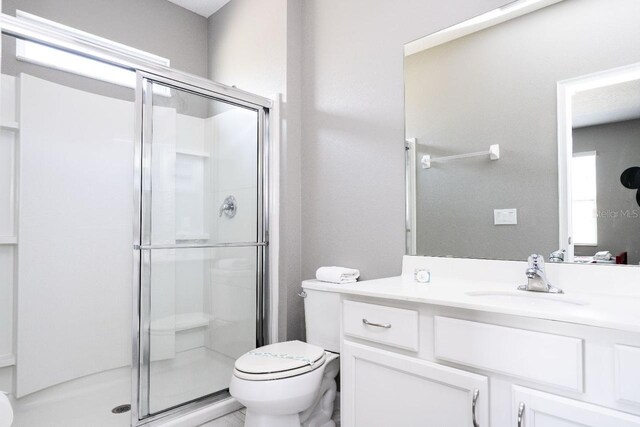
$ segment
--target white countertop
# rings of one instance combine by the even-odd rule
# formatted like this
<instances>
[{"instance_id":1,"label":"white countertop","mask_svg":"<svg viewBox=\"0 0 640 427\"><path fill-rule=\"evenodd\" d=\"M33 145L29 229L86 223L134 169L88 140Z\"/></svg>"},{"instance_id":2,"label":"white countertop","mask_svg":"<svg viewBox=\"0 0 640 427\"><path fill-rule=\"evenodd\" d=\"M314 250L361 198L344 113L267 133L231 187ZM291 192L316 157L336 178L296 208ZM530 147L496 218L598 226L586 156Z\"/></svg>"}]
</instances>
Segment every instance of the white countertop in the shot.
<instances>
[{"instance_id":1,"label":"white countertop","mask_svg":"<svg viewBox=\"0 0 640 427\"><path fill-rule=\"evenodd\" d=\"M351 284L334 284L312 280L302 282L305 288L322 290L344 294L452 307L533 318L559 321L640 333L640 297L636 296L606 294L590 291L565 290L566 294L548 294L520 291L516 291L517 283L510 284L455 278L443 278L427 284L417 283L405 275L381 279L364 281ZM494 299L492 296L470 296L467 292L493 292L507 293ZM560 300L568 300L582 304L561 304Z\"/></svg>"}]
</instances>

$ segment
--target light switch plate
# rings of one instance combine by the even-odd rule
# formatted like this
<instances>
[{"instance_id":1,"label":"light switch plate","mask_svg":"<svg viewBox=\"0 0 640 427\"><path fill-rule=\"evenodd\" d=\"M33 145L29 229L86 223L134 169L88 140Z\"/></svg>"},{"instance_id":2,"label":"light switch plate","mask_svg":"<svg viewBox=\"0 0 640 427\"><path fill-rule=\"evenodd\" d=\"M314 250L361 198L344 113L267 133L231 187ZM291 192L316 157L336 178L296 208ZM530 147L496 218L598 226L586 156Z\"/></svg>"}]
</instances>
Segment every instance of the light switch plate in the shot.
<instances>
[{"instance_id":1,"label":"light switch plate","mask_svg":"<svg viewBox=\"0 0 640 427\"><path fill-rule=\"evenodd\" d=\"M494 225L517 225L517 209L512 208L510 209L494 209Z\"/></svg>"}]
</instances>

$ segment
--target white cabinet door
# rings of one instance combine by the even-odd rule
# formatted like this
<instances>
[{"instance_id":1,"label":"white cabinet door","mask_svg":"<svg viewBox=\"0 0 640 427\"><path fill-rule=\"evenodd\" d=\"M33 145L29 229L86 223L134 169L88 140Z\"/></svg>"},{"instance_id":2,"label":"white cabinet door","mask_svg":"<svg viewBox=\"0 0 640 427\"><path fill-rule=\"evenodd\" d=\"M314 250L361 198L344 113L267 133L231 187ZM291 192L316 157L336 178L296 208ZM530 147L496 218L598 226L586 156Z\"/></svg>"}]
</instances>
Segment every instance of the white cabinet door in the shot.
<instances>
[{"instance_id":1,"label":"white cabinet door","mask_svg":"<svg viewBox=\"0 0 640 427\"><path fill-rule=\"evenodd\" d=\"M518 386L513 386L513 426L520 427L640 427L640 417L618 411L571 399Z\"/></svg>"},{"instance_id":2,"label":"white cabinet door","mask_svg":"<svg viewBox=\"0 0 640 427\"><path fill-rule=\"evenodd\" d=\"M388 427L392 426L413 427L474 427L474 407L475 409L476 427L488 427L488 382L487 377L375 348L346 341L343 345L341 357L342 361L342 422L345 427Z\"/></svg>"}]
</instances>

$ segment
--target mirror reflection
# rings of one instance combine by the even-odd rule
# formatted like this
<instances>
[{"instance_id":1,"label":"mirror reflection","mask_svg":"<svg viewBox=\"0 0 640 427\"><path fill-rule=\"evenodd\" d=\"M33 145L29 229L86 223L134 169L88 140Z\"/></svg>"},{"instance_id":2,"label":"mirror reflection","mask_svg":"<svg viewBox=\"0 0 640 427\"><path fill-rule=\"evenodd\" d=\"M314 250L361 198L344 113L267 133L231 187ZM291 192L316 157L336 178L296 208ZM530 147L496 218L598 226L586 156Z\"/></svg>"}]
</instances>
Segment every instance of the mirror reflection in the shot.
<instances>
[{"instance_id":1,"label":"mirror reflection","mask_svg":"<svg viewBox=\"0 0 640 427\"><path fill-rule=\"evenodd\" d=\"M640 2L629 0L566 0L562 1L520 1L405 45L405 94L407 173L407 250L409 254L513 260L526 260L530 253L541 253L557 262L640 264L640 209L638 198L640 155L640 42Z\"/></svg>"},{"instance_id":2,"label":"mirror reflection","mask_svg":"<svg viewBox=\"0 0 640 427\"><path fill-rule=\"evenodd\" d=\"M640 233L640 208L638 204L638 189L640 182L640 130L640 80L636 79L627 82L610 84L577 93L571 99L572 117L571 200L571 235L575 261L585 263L636 264L640 263L640 246L638 237Z\"/></svg>"}]
</instances>

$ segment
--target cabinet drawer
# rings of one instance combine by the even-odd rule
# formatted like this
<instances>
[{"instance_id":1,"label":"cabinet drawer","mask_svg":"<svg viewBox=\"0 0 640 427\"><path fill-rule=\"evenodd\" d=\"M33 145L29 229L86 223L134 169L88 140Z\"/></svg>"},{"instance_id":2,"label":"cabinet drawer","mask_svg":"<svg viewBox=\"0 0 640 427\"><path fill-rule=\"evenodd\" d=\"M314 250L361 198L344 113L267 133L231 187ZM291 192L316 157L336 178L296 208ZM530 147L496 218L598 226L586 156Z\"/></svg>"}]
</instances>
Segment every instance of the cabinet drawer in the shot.
<instances>
[{"instance_id":1,"label":"cabinet drawer","mask_svg":"<svg viewBox=\"0 0 640 427\"><path fill-rule=\"evenodd\" d=\"M395 308L372 304L349 301L343 301L343 334L404 349L418 351L418 311Z\"/></svg>"},{"instance_id":2,"label":"cabinet drawer","mask_svg":"<svg viewBox=\"0 0 640 427\"><path fill-rule=\"evenodd\" d=\"M470 366L579 392L583 392L583 343L581 339L457 319L435 316L435 354L436 358Z\"/></svg>"},{"instance_id":3,"label":"cabinet drawer","mask_svg":"<svg viewBox=\"0 0 640 427\"><path fill-rule=\"evenodd\" d=\"M623 345L614 345L615 374L616 394L617 399L626 403L631 403L640 405L640 348Z\"/></svg>"}]
</instances>

